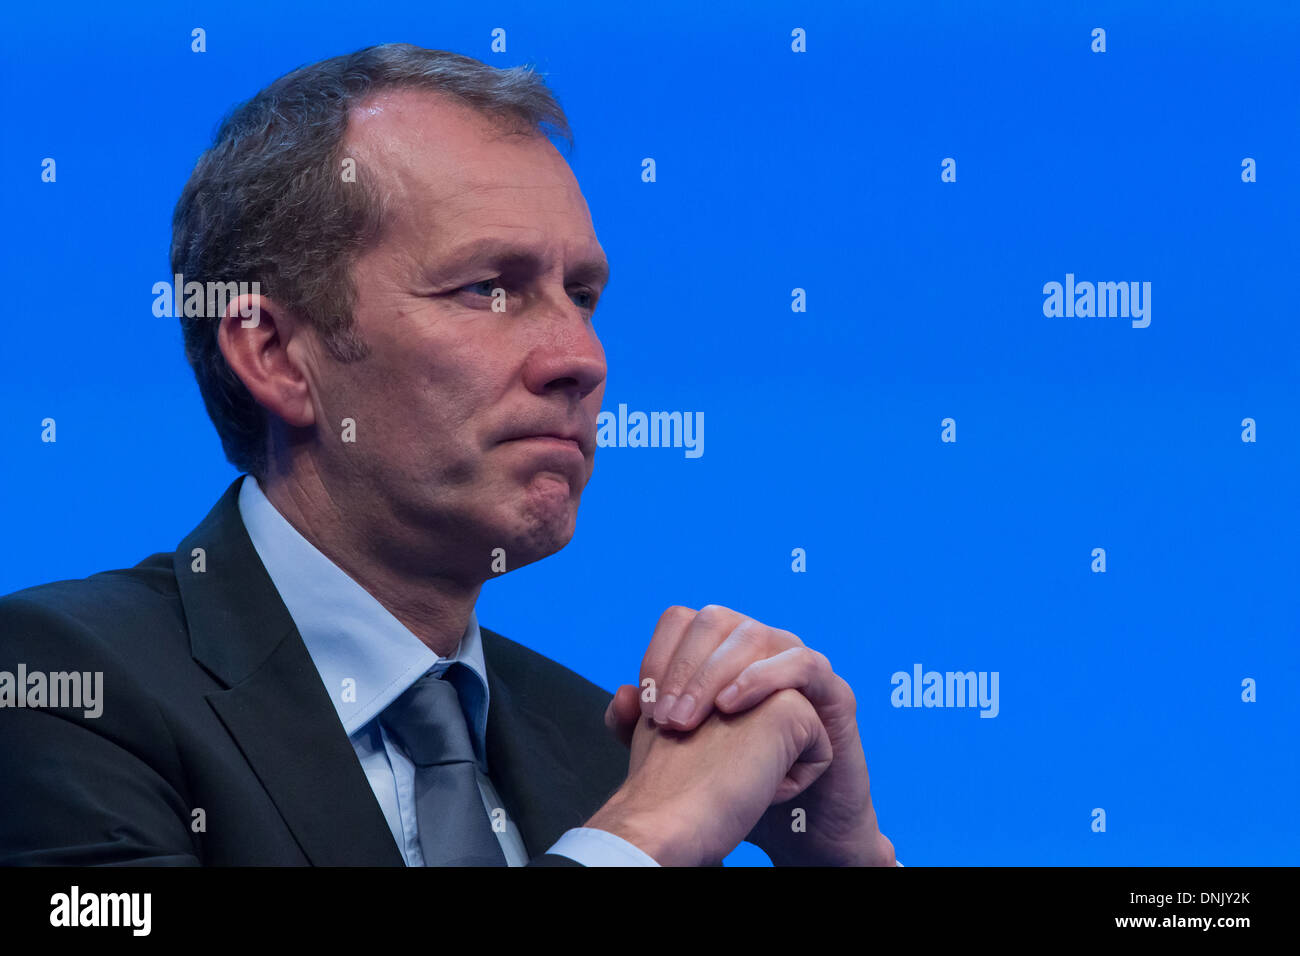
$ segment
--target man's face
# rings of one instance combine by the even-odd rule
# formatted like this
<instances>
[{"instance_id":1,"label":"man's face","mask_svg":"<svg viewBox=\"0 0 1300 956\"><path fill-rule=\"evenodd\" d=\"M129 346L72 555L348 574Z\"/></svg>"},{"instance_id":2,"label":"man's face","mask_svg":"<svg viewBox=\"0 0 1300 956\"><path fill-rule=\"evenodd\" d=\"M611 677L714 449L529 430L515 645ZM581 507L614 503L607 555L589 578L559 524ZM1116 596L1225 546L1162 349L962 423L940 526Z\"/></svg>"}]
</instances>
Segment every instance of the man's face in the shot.
<instances>
[{"instance_id":1,"label":"man's face","mask_svg":"<svg viewBox=\"0 0 1300 956\"><path fill-rule=\"evenodd\" d=\"M360 257L354 269L358 331L372 352L355 364L319 363L322 455L330 475L327 486L343 513L357 515L392 561L435 562L444 569L484 579L492 575L493 548L503 548L508 570L563 548L573 534L580 495L594 468L596 426L607 366L591 317L608 272L586 203L566 162L544 137L503 136L490 122L433 93L400 90L376 97L352 112L345 145L359 166L388 188L391 215L381 242ZM339 442L342 418L356 419L356 444ZM504 301L505 311L493 311L493 301Z\"/></svg>"}]
</instances>

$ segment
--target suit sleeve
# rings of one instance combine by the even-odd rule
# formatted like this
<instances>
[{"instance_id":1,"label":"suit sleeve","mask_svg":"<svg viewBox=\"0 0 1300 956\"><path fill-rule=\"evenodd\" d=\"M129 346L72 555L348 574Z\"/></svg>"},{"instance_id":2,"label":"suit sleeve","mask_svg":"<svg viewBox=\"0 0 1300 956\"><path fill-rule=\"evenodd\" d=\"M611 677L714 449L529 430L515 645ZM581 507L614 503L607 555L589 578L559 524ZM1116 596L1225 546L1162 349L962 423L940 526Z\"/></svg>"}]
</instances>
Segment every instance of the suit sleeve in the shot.
<instances>
[{"instance_id":1,"label":"suit sleeve","mask_svg":"<svg viewBox=\"0 0 1300 956\"><path fill-rule=\"evenodd\" d=\"M198 847L189 830L190 809L177 784L184 776L171 734L157 705L104 643L71 618L43 606L9 598L0 602L0 670L17 677L21 663L28 674L61 672L102 673L100 715L88 717L86 707L20 707L6 695L0 710L0 843L0 865L199 865Z\"/></svg>"},{"instance_id":2,"label":"suit sleeve","mask_svg":"<svg viewBox=\"0 0 1300 956\"><path fill-rule=\"evenodd\" d=\"M549 853L545 853L529 861L526 865L532 867L532 866L543 867L580 867L583 865L576 861L560 855Z\"/></svg>"}]
</instances>

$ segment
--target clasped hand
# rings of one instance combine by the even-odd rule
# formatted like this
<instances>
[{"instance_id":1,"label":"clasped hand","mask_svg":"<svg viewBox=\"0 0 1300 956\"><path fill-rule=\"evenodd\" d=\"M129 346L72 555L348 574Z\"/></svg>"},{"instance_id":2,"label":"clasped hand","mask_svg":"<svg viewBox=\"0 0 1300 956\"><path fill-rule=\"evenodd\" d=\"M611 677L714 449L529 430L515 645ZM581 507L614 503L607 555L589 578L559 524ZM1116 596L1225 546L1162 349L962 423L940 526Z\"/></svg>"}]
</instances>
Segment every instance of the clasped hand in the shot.
<instances>
[{"instance_id":1,"label":"clasped hand","mask_svg":"<svg viewBox=\"0 0 1300 956\"><path fill-rule=\"evenodd\" d=\"M871 799L869 775L856 720L856 700L848 683L835 672L826 656L806 646L795 634L767 625L725 607L711 605L698 610L672 606L660 618L640 667L640 686L621 685L606 711L606 724L631 750L628 780L617 804L628 814L617 818L662 864L716 863L744 838L763 849L775 865L895 865L893 845L880 831Z\"/></svg>"}]
</instances>

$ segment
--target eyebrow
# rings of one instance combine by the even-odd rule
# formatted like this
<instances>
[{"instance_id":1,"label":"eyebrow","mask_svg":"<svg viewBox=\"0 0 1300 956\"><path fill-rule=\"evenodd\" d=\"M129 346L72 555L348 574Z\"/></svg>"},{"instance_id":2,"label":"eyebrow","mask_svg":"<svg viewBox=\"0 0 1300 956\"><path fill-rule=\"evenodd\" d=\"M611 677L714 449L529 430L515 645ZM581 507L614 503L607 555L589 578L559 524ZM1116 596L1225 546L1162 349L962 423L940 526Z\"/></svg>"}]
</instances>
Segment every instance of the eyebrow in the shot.
<instances>
[{"instance_id":1,"label":"eyebrow","mask_svg":"<svg viewBox=\"0 0 1300 956\"><path fill-rule=\"evenodd\" d=\"M433 271L442 279L477 265L492 266L498 268L514 268L537 273L542 267L542 258L529 248L519 246L508 240L489 237L469 242L450 251ZM610 277L610 267L604 256L582 260L567 270L566 278L603 287L608 284Z\"/></svg>"}]
</instances>

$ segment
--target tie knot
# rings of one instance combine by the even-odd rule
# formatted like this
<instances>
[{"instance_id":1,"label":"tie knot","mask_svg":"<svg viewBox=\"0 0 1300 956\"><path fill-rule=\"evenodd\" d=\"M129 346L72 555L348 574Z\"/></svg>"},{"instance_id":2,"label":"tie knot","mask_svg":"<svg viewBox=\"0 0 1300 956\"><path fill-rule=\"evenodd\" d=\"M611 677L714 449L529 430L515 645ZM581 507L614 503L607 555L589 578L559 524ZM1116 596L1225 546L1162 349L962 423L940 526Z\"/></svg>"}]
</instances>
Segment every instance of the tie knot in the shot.
<instances>
[{"instance_id":1,"label":"tie knot","mask_svg":"<svg viewBox=\"0 0 1300 956\"><path fill-rule=\"evenodd\" d=\"M476 761L465 717L455 683L431 672L423 676L383 711L381 722L396 739L417 767Z\"/></svg>"}]
</instances>

